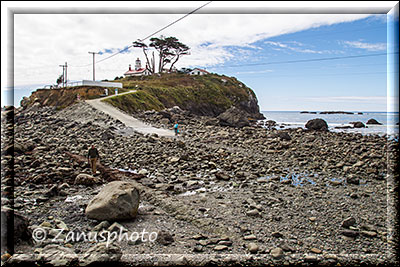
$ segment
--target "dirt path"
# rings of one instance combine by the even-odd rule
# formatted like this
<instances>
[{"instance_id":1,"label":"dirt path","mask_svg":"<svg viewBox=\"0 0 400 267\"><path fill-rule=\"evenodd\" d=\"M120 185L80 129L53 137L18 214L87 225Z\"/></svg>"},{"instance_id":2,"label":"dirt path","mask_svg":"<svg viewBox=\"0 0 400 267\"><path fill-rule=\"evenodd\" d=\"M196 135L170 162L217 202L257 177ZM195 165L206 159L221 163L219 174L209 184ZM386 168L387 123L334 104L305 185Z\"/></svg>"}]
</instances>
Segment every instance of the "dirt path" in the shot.
<instances>
[{"instance_id":1,"label":"dirt path","mask_svg":"<svg viewBox=\"0 0 400 267\"><path fill-rule=\"evenodd\" d=\"M154 133L160 136L173 137L175 133L171 130L156 128L137 119L129 115L106 103L101 101L102 100L115 96L116 95L110 95L110 96L92 100L86 100L86 102L98 110L99 110L124 123L127 127L131 127L136 131L145 134L152 134ZM136 90L118 94L119 95L127 94L136 92Z\"/></svg>"}]
</instances>

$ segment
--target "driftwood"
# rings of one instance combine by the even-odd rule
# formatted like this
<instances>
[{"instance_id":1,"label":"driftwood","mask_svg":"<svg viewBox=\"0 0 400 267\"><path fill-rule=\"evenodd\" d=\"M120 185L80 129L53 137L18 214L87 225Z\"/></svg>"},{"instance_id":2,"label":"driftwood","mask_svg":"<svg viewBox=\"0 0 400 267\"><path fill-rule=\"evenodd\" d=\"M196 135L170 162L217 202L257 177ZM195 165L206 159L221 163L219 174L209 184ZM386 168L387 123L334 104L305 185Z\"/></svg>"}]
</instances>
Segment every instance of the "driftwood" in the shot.
<instances>
[{"instance_id":1,"label":"driftwood","mask_svg":"<svg viewBox=\"0 0 400 267\"><path fill-rule=\"evenodd\" d=\"M112 169L103 165L99 162L97 162L97 166L96 167L99 172L100 170L101 176L105 181L109 182L118 180L122 180L124 178L128 177L132 179L140 179L146 176L143 176L145 175L126 172L120 171L116 169ZM64 153L75 161L79 163L79 164L83 164L87 163L88 165L88 160L86 157L68 152Z\"/></svg>"}]
</instances>

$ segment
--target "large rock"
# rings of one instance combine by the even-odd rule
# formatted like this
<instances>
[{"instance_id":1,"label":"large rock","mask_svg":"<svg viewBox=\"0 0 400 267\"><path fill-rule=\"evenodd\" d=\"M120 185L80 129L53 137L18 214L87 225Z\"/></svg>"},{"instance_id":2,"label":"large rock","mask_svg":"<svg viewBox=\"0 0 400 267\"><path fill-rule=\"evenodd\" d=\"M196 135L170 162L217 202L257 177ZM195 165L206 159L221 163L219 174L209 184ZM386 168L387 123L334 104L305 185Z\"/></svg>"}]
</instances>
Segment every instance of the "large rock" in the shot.
<instances>
[{"instance_id":1,"label":"large rock","mask_svg":"<svg viewBox=\"0 0 400 267\"><path fill-rule=\"evenodd\" d=\"M219 122L221 126L241 127L248 126L250 125L249 118L252 116L245 111L241 109L235 107L231 107L223 113L218 116Z\"/></svg>"},{"instance_id":2,"label":"large rock","mask_svg":"<svg viewBox=\"0 0 400 267\"><path fill-rule=\"evenodd\" d=\"M100 179L91 175L83 173L80 174L79 173L75 179L74 184L83 185L92 185L97 184L101 182Z\"/></svg>"},{"instance_id":3,"label":"large rock","mask_svg":"<svg viewBox=\"0 0 400 267\"><path fill-rule=\"evenodd\" d=\"M115 263L119 261L123 254L121 248L117 245L111 242L110 243L104 242L103 243L99 243L94 246L88 250L85 254L83 254L79 260L80 264L78 265L83 266L91 265L98 263L110 262L114 262Z\"/></svg>"},{"instance_id":4,"label":"large rock","mask_svg":"<svg viewBox=\"0 0 400 267\"><path fill-rule=\"evenodd\" d=\"M285 140L290 141L292 138L290 136L287 132L280 131L273 136L278 137L282 140Z\"/></svg>"},{"instance_id":5,"label":"large rock","mask_svg":"<svg viewBox=\"0 0 400 267\"><path fill-rule=\"evenodd\" d=\"M12 218L14 221L14 226L13 224L14 229L13 234L14 241L15 243L19 243L21 241L29 241L32 235L31 230L28 228L29 224L29 219L18 212L11 209L11 208L5 206L1 208L1 225L2 229L1 236L1 241L6 240L7 236L7 224L11 223Z\"/></svg>"},{"instance_id":6,"label":"large rock","mask_svg":"<svg viewBox=\"0 0 400 267\"><path fill-rule=\"evenodd\" d=\"M64 266L69 265L73 262L75 262L78 260L78 256L73 250L73 249L65 247L61 245L54 244L50 244L41 249L39 255L37 255L37 260L40 261L49 262L50 265L55 266Z\"/></svg>"},{"instance_id":7,"label":"large rock","mask_svg":"<svg viewBox=\"0 0 400 267\"><path fill-rule=\"evenodd\" d=\"M325 131L329 130L328 129L328 125L325 120L318 118L310 120L306 123L305 127L310 130Z\"/></svg>"},{"instance_id":8,"label":"large rock","mask_svg":"<svg viewBox=\"0 0 400 267\"><path fill-rule=\"evenodd\" d=\"M365 128L365 126L363 122L361 122L357 121L359 122L354 122L352 123L354 128Z\"/></svg>"},{"instance_id":9,"label":"large rock","mask_svg":"<svg viewBox=\"0 0 400 267\"><path fill-rule=\"evenodd\" d=\"M139 201L139 191L135 188L134 184L129 182L123 181L114 181L106 185L89 203L85 211L86 216L89 218L98 220L103 221L105 220L110 221L122 220L127 219L131 219L136 217L138 211Z\"/></svg>"},{"instance_id":10,"label":"large rock","mask_svg":"<svg viewBox=\"0 0 400 267\"><path fill-rule=\"evenodd\" d=\"M264 125L268 127L273 127L277 125L276 121L270 120L268 120L264 122Z\"/></svg>"},{"instance_id":11,"label":"large rock","mask_svg":"<svg viewBox=\"0 0 400 267\"><path fill-rule=\"evenodd\" d=\"M356 223L356 219L352 217L348 217L350 218L346 218L342 223L342 227L349 228L350 226L354 226Z\"/></svg>"},{"instance_id":12,"label":"large rock","mask_svg":"<svg viewBox=\"0 0 400 267\"><path fill-rule=\"evenodd\" d=\"M369 125L382 125L382 123L381 123L376 120L372 118L373 119L369 119L366 124Z\"/></svg>"}]
</instances>

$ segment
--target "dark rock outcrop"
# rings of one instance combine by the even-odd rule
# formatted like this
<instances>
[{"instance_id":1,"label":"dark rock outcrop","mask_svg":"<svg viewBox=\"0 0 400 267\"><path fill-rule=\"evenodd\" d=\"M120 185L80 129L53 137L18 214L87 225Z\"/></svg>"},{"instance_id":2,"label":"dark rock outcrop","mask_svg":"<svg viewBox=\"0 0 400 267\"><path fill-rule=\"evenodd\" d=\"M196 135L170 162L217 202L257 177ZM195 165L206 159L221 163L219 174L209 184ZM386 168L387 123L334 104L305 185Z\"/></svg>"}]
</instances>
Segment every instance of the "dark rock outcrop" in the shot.
<instances>
[{"instance_id":1,"label":"dark rock outcrop","mask_svg":"<svg viewBox=\"0 0 400 267\"><path fill-rule=\"evenodd\" d=\"M356 122L351 122L352 125L353 123L353 127L356 128L365 128L366 127L363 122L358 122L360 121Z\"/></svg>"},{"instance_id":2,"label":"dark rock outcrop","mask_svg":"<svg viewBox=\"0 0 400 267\"><path fill-rule=\"evenodd\" d=\"M247 112L235 107L232 107L226 111L218 116L219 121L221 126L242 127L251 125L250 124L249 120L250 114L247 113Z\"/></svg>"},{"instance_id":3,"label":"dark rock outcrop","mask_svg":"<svg viewBox=\"0 0 400 267\"><path fill-rule=\"evenodd\" d=\"M329 130L328 129L328 125L325 120L324 120L320 118L316 118L316 119L309 120L306 124L305 127L310 130L325 131Z\"/></svg>"},{"instance_id":4,"label":"dark rock outcrop","mask_svg":"<svg viewBox=\"0 0 400 267\"><path fill-rule=\"evenodd\" d=\"M382 123L378 122L378 121L372 118L368 120L366 124L369 125L382 125Z\"/></svg>"},{"instance_id":5,"label":"dark rock outcrop","mask_svg":"<svg viewBox=\"0 0 400 267\"><path fill-rule=\"evenodd\" d=\"M276 135L275 133L275 137L279 137L282 140L290 141L292 139L288 133L287 132L279 131Z\"/></svg>"},{"instance_id":6,"label":"dark rock outcrop","mask_svg":"<svg viewBox=\"0 0 400 267\"><path fill-rule=\"evenodd\" d=\"M324 112L320 112L320 114L354 114L353 112L337 111L322 111Z\"/></svg>"},{"instance_id":7,"label":"dark rock outcrop","mask_svg":"<svg viewBox=\"0 0 400 267\"><path fill-rule=\"evenodd\" d=\"M21 241L29 241L32 235L31 230L28 228L29 224L29 219L20 213L16 211L14 211L10 208L6 207L2 207L1 210L1 220L2 230L1 235L2 240L5 240L7 232L6 229L7 223L10 223L12 219L13 220L14 226L14 233L13 231L14 242L17 243Z\"/></svg>"}]
</instances>

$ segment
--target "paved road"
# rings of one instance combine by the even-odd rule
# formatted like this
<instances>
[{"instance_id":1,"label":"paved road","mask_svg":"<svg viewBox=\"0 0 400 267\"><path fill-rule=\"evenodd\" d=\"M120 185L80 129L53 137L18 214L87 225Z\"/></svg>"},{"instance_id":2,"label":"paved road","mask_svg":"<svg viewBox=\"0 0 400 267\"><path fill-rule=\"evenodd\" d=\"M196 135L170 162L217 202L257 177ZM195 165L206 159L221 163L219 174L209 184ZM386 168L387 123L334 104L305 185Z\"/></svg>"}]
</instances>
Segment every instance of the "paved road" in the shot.
<instances>
[{"instance_id":1,"label":"paved road","mask_svg":"<svg viewBox=\"0 0 400 267\"><path fill-rule=\"evenodd\" d=\"M128 127L130 127L136 131L145 134L151 134L155 133L160 136L173 137L175 133L171 130L156 128L137 119L121 111L109 104L100 101L114 96L116 95L111 95L111 96L90 100L86 100L87 103L91 105L95 108L109 115L114 118L119 120L124 123ZM134 90L128 92L117 94L120 95L127 94L137 92Z\"/></svg>"}]
</instances>

